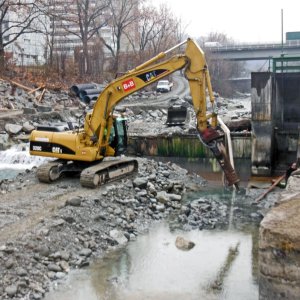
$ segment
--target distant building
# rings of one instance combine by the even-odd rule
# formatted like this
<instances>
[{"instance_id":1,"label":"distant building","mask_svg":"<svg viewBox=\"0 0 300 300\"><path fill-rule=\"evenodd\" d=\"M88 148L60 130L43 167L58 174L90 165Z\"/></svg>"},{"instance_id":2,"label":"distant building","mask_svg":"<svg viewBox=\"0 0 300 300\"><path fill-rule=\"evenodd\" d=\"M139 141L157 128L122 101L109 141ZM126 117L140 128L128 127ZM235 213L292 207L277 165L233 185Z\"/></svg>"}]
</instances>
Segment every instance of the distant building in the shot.
<instances>
[{"instance_id":1,"label":"distant building","mask_svg":"<svg viewBox=\"0 0 300 300\"><path fill-rule=\"evenodd\" d=\"M81 32L78 24L70 19L76 19L77 9L76 2L72 0L48 0L47 14L39 17L32 23L32 27L38 30L35 32L22 34L17 40L4 49L10 58L10 61L17 65L21 65L25 66L32 65L40 65L45 63L49 57L49 47L52 47L52 54L57 55L62 55L73 58L75 50L79 52L82 47L82 42L77 33ZM107 24L99 29L99 34L114 50L113 35L113 30L109 21L111 14L108 10L103 12L99 18L108 20ZM21 12L11 12L7 15L6 20L3 22L4 26L9 26L19 19ZM125 35L121 41L121 50L126 51L132 50L131 45ZM88 42L90 46L99 45L99 41L96 36ZM101 51L107 56L111 55L110 51L105 46ZM91 7L98 5L96 0L90 0ZM133 13L137 13L137 6ZM4 40L9 38L4 36Z\"/></svg>"},{"instance_id":2,"label":"distant building","mask_svg":"<svg viewBox=\"0 0 300 300\"><path fill-rule=\"evenodd\" d=\"M70 21L67 19L72 19L72 15L76 20L77 8L76 2L75 4L73 0L51 0L49 9L52 14L56 17L50 19L50 31L52 30L54 39L53 48L54 53L63 53L69 56L73 56L75 48L82 47L82 43L81 38L76 34L80 34L80 27L74 21ZM112 28L108 26L105 26L100 29L99 33L103 39L105 39L113 48L112 39ZM97 3L97 0L90 0L89 7L96 7ZM104 11L103 14L98 18L103 18L107 16ZM92 38L89 42L90 45L94 45ZM101 22L104 20L99 20L97 21Z\"/></svg>"},{"instance_id":3,"label":"distant building","mask_svg":"<svg viewBox=\"0 0 300 300\"><path fill-rule=\"evenodd\" d=\"M15 41L9 44L5 49L6 56L10 58L9 62L13 64L26 66L29 65L40 65L45 63L45 37L43 33L37 32L31 32L29 33L24 33L18 37ZM5 15L5 20L3 23L4 29L10 29L7 33L3 38L4 42L6 42L20 32L14 28L15 22L19 22L22 17L23 11L9 11L9 13ZM38 29L41 25L41 22L46 22L45 17L40 17L33 21L32 26Z\"/></svg>"}]
</instances>

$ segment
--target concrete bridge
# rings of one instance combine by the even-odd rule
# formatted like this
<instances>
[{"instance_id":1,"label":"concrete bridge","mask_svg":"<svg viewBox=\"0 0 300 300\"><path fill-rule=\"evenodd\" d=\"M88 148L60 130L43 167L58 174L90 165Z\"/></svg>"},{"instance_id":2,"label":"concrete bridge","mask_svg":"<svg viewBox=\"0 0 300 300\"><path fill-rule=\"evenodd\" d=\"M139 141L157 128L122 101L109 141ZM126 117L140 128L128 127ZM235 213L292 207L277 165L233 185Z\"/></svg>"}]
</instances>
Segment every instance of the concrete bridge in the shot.
<instances>
[{"instance_id":1,"label":"concrete bridge","mask_svg":"<svg viewBox=\"0 0 300 300\"><path fill-rule=\"evenodd\" d=\"M300 56L300 40L296 41L293 41L293 43L287 43L282 45L281 43L263 44L242 44L230 45L214 47L205 47L205 52L211 53L213 58L218 59L231 60L236 61L259 60L266 60L272 57L279 57L281 54L288 55Z\"/></svg>"}]
</instances>

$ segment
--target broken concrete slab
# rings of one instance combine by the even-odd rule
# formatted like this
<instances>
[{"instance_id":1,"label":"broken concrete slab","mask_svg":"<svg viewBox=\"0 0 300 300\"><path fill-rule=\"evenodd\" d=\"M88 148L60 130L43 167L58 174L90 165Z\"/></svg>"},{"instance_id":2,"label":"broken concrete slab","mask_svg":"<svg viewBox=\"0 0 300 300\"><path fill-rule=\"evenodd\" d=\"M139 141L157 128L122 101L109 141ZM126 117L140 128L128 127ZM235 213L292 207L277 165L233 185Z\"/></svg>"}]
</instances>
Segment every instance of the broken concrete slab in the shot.
<instances>
[{"instance_id":1,"label":"broken concrete slab","mask_svg":"<svg viewBox=\"0 0 300 300\"><path fill-rule=\"evenodd\" d=\"M8 123L5 126L5 128L6 132L10 135L15 135L21 132L22 130L22 126L20 125Z\"/></svg>"}]
</instances>

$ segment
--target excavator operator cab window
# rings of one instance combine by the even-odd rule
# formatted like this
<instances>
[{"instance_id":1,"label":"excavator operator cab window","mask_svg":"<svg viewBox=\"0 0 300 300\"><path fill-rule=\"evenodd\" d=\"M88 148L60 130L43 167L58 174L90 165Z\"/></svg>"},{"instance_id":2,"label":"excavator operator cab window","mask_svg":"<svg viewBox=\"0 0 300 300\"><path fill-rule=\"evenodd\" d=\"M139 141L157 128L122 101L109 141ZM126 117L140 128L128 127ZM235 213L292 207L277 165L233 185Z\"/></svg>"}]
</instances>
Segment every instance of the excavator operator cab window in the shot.
<instances>
[{"instance_id":1,"label":"excavator operator cab window","mask_svg":"<svg viewBox=\"0 0 300 300\"><path fill-rule=\"evenodd\" d=\"M109 144L111 147L114 141L116 136L114 127L112 127L110 133L109 142Z\"/></svg>"},{"instance_id":2,"label":"excavator operator cab window","mask_svg":"<svg viewBox=\"0 0 300 300\"><path fill-rule=\"evenodd\" d=\"M122 118L118 118L114 119L113 127L111 130L109 141L109 145L115 150L115 156L120 155L125 153L127 148L127 133L126 120Z\"/></svg>"}]
</instances>

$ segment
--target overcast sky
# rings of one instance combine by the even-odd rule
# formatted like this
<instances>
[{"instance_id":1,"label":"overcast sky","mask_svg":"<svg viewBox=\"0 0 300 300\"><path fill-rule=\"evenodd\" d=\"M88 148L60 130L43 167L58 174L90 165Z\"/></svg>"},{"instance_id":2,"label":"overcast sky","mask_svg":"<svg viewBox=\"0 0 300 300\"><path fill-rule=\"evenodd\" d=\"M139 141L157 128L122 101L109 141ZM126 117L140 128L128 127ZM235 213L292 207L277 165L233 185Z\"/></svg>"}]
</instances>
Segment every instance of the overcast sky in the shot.
<instances>
[{"instance_id":1,"label":"overcast sky","mask_svg":"<svg viewBox=\"0 0 300 300\"><path fill-rule=\"evenodd\" d=\"M266 42L281 42L281 9L283 9L283 31L285 40L285 32L292 31L300 31L300 0L211 0L148 0L155 5L159 5L159 3L166 3L170 8L176 17L180 17L186 25L188 23L187 32L191 37L204 36L211 32L217 32L226 34L229 38L233 38L237 42L243 43Z\"/></svg>"}]
</instances>

